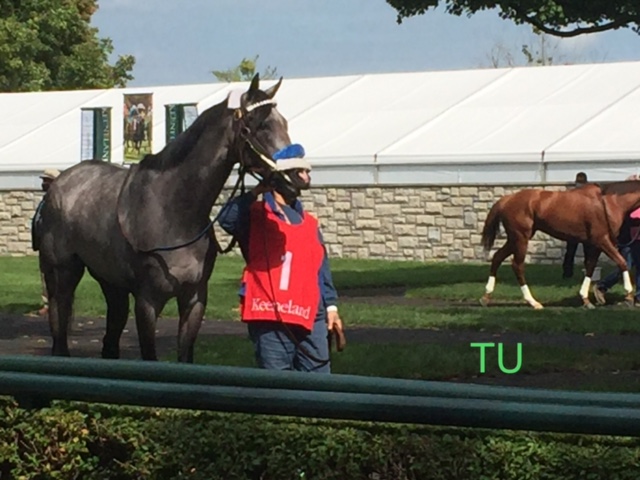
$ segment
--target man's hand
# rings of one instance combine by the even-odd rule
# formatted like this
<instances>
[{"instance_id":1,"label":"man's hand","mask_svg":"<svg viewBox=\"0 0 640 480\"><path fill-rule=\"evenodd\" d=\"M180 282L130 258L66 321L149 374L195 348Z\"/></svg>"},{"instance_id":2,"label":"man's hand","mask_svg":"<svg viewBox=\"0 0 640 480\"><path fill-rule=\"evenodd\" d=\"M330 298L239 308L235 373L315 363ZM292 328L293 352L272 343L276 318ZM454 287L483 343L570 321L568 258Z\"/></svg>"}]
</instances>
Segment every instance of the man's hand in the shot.
<instances>
[{"instance_id":1,"label":"man's hand","mask_svg":"<svg viewBox=\"0 0 640 480\"><path fill-rule=\"evenodd\" d=\"M337 311L331 311L327 313L327 326L330 336L335 333L336 339L336 348L339 352L343 350L346 345L346 339L344 333L343 324L341 319Z\"/></svg>"}]
</instances>

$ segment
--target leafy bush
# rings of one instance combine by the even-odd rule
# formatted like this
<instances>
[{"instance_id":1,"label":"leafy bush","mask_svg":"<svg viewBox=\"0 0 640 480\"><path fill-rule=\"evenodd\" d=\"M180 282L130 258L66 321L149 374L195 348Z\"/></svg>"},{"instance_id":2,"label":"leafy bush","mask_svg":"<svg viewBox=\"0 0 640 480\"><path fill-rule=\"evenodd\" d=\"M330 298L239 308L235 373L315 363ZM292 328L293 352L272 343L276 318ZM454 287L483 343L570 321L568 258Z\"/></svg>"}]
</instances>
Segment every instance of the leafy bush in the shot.
<instances>
[{"instance_id":1,"label":"leafy bush","mask_svg":"<svg viewBox=\"0 0 640 480\"><path fill-rule=\"evenodd\" d=\"M39 410L23 410L7 398L0 400L0 479L155 479L343 479L411 480L416 479L535 480L620 480L640 478L640 439L433 427L338 421L131 407L119 407L71 402L55 402L52 407Z\"/></svg>"}]
</instances>

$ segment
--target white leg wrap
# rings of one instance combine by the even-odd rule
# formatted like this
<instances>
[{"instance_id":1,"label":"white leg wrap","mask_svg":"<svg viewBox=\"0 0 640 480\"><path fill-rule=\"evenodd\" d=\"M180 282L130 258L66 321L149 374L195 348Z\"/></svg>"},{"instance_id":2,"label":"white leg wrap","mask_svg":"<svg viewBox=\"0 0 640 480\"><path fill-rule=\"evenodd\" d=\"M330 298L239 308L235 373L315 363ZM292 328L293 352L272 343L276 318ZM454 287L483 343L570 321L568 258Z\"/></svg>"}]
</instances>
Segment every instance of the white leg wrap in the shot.
<instances>
[{"instance_id":1,"label":"white leg wrap","mask_svg":"<svg viewBox=\"0 0 640 480\"><path fill-rule=\"evenodd\" d=\"M527 302L533 305L538 303L533 297L527 285L524 285L520 287L524 298Z\"/></svg>"},{"instance_id":2,"label":"white leg wrap","mask_svg":"<svg viewBox=\"0 0 640 480\"><path fill-rule=\"evenodd\" d=\"M486 285L486 292L487 294L491 294L494 291L496 279L494 276L490 276Z\"/></svg>"},{"instance_id":3,"label":"white leg wrap","mask_svg":"<svg viewBox=\"0 0 640 480\"><path fill-rule=\"evenodd\" d=\"M579 292L582 298L588 298L591 279L590 277L585 277Z\"/></svg>"},{"instance_id":4,"label":"white leg wrap","mask_svg":"<svg viewBox=\"0 0 640 480\"><path fill-rule=\"evenodd\" d=\"M625 292L628 294L632 292L632 286L630 278L629 272L630 271L626 270L623 273L623 280Z\"/></svg>"}]
</instances>

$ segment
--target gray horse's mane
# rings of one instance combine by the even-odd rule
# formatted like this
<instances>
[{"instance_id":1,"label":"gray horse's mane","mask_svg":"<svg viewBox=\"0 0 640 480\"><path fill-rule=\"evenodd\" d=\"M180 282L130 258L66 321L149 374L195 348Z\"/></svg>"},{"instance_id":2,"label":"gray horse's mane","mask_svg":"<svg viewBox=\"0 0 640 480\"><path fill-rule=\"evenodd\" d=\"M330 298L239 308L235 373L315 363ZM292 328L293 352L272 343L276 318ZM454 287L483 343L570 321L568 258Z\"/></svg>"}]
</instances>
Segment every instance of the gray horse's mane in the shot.
<instances>
[{"instance_id":1,"label":"gray horse's mane","mask_svg":"<svg viewBox=\"0 0 640 480\"><path fill-rule=\"evenodd\" d=\"M231 114L227 112L226 100L209 108L199 115L193 123L183 132L156 154L148 154L139 162L139 169L162 170L166 170L182 162L196 145L200 137L206 129L217 122L221 122Z\"/></svg>"}]
</instances>

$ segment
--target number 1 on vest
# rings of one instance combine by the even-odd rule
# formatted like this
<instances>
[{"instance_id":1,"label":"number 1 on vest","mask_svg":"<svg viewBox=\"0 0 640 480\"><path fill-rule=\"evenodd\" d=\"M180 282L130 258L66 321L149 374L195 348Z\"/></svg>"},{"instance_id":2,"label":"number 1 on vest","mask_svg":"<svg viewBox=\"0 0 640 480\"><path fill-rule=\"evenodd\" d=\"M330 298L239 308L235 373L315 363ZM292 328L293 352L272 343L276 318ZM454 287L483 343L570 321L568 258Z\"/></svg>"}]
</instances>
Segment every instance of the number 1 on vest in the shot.
<instances>
[{"instance_id":1,"label":"number 1 on vest","mask_svg":"<svg viewBox=\"0 0 640 480\"><path fill-rule=\"evenodd\" d=\"M287 291L289 286L291 272L292 252L286 251L283 257L283 266L282 266L280 282L279 287L281 291Z\"/></svg>"}]
</instances>

